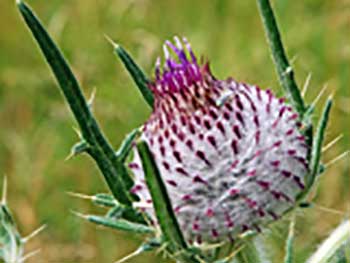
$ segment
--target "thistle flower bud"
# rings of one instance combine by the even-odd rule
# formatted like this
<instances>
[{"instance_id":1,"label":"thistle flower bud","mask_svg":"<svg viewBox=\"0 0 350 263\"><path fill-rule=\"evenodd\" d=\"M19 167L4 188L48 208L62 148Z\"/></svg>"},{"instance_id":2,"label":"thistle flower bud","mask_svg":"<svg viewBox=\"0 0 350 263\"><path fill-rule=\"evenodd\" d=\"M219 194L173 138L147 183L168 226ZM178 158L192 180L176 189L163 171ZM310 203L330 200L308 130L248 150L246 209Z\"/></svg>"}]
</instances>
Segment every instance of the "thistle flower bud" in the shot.
<instances>
[{"instance_id":1,"label":"thistle flower bud","mask_svg":"<svg viewBox=\"0 0 350 263\"><path fill-rule=\"evenodd\" d=\"M304 190L305 178L308 171L307 150L304 137L299 130L298 114L281 98L276 98L270 90L263 90L259 87L237 82L231 78L224 80L218 80L210 73L209 63L199 63L186 39L180 40L175 37L175 44L168 41L164 44L165 61L163 67L157 59L154 81L148 84L154 95L154 110L143 128L142 139L147 142L153 154L164 181L180 226L188 242L198 244L219 242L226 239L232 239L248 230L260 231L262 226L279 218L287 211L295 205L296 197ZM151 198L145 182L141 162L135 150L134 160L129 165L135 176L135 184L131 191L140 197L144 210L154 217Z\"/></svg>"}]
</instances>

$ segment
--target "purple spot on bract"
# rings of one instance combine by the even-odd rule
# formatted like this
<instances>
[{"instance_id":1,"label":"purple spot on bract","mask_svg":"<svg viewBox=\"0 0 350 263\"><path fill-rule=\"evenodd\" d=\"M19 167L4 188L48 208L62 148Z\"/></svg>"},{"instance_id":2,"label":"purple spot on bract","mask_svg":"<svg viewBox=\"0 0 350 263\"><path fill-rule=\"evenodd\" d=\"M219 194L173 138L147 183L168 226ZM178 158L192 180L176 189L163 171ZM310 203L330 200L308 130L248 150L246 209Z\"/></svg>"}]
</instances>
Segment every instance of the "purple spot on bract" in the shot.
<instances>
[{"instance_id":1,"label":"purple spot on bract","mask_svg":"<svg viewBox=\"0 0 350 263\"><path fill-rule=\"evenodd\" d=\"M177 167L175 170L179 173L186 176L190 176L189 175L185 169L181 167Z\"/></svg>"},{"instance_id":2,"label":"purple spot on bract","mask_svg":"<svg viewBox=\"0 0 350 263\"><path fill-rule=\"evenodd\" d=\"M238 154L238 145L237 140L232 140L231 146L234 153L234 154Z\"/></svg>"},{"instance_id":3,"label":"purple spot on bract","mask_svg":"<svg viewBox=\"0 0 350 263\"><path fill-rule=\"evenodd\" d=\"M230 189L229 195L230 194L232 196L234 196L238 194L239 194L239 189L234 188Z\"/></svg>"},{"instance_id":4,"label":"purple spot on bract","mask_svg":"<svg viewBox=\"0 0 350 263\"><path fill-rule=\"evenodd\" d=\"M300 177L299 177L295 175L294 177L293 175L293 180L296 182L299 187L299 188L303 190L305 187L305 186L301 181Z\"/></svg>"},{"instance_id":5,"label":"purple spot on bract","mask_svg":"<svg viewBox=\"0 0 350 263\"><path fill-rule=\"evenodd\" d=\"M173 154L176 160L180 163L182 163L182 159L180 153L177 151L173 151Z\"/></svg>"},{"instance_id":6,"label":"purple spot on bract","mask_svg":"<svg viewBox=\"0 0 350 263\"><path fill-rule=\"evenodd\" d=\"M286 170L282 170L281 172L284 177L289 178L290 177L292 173L291 172Z\"/></svg>"},{"instance_id":7,"label":"purple spot on bract","mask_svg":"<svg viewBox=\"0 0 350 263\"><path fill-rule=\"evenodd\" d=\"M216 126L223 135L225 135L225 129L222 123L220 121L218 122L217 122Z\"/></svg>"},{"instance_id":8,"label":"purple spot on bract","mask_svg":"<svg viewBox=\"0 0 350 263\"><path fill-rule=\"evenodd\" d=\"M130 192L134 194L141 190L142 190L143 187L140 185L135 185L131 188Z\"/></svg>"},{"instance_id":9,"label":"purple spot on bract","mask_svg":"<svg viewBox=\"0 0 350 263\"><path fill-rule=\"evenodd\" d=\"M208 183L208 182L198 175L197 175L193 178L193 182L200 183L207 185Z\"/></svg>"},{"instance_id":10,"label":"purple spot on bract","mask_svg":"<svg viewBox=\"0 0 350 263\"><path fill-rule=\"evenodd\" d=\"M214 212L212 208L208 208L205 214L207 217L213 217L214 216Z\"/></svg>"},{"instance_id":11,"label":"purple spot on bract","mask_svg":"<svg viewBox=\"0 0 350 263\"><path fill-rule=\"evenodd\" d=\"M218 231L216 229L212 229L211 232L213 237L216 238L219 236Z\"/></svg>"},{"instance_id":12,"label":"purple spot on bract","mask_svg":"<svg viewBox=\"0 0 350 263\"><path fill-rule=\"evenodd\" d=\"M138 164L136 163L129 163L128 167L131 169L139 169L140 168Z\"/></svg>"},{"instance_id":13,"label":"purple spot on bract","mask_svg":"<svg viewBox=\"0 0 350 263\"><path fill-rule=\"evenodd\" d=\"M208 136L207 138L209 143L215 148L217 148L216 141L214 136Z\"/></svg>"},{"instance_id":14,"label":"purple spot on bract","mask_svg":"<svg viewBox=\"0 0 350 263\"><path fill-rule=\"evenodd\" d=\"M191 200L192 196L190 194L186 194L182 196L182 200L186 201Z\"/></svg>"},{"instance_id":15,"label":"purple spot on bract","mask_svg":"<svg viewBox=\"0 0 350 263\"><path fill-rule=\"evenodd\" d=\"M165 161L162 162L162 163L164 167L166 170L170 170L170 166L169 163L168 163Z\"/></svg>"},{"instance_id":16,"label":"purple spot on bract","mask_svg":"<svg viewBox=\"0 0 350 263\"><path fill-rule=\"evenodd\" d=\"M207 160L204 152L202 151L197 151L196 153L197 157L203 161L209 166L211 166L211 163Z\"/></svg>"},{"instance_id":17,"label":"purple spot on bract","mask_svg":"<svg viewBox=\"0 0 350 263\"><path fill-rule=\"evenodd\" d=\"M177 187L177 183L173 180L166 180L167 183L174 187Z\"/></svg>"}]
</instances>

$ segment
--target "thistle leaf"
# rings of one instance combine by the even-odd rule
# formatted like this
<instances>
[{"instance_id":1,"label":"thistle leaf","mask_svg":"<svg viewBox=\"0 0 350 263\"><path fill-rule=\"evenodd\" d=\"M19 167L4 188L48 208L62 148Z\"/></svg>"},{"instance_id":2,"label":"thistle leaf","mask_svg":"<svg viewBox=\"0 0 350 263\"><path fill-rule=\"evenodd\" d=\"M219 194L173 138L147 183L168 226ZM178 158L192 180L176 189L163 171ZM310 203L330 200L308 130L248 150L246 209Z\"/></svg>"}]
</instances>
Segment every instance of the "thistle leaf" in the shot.
<instances>
[{"instance_id":1,"label":"thistle leaf","mask_svg":"<svg viewBox=\"0 0 350 263\"><path fill-rule=\"evenodd\" d=\"M141 69L135 62L133 59L125 49L121 46L111 41L114 47L114 50L117 55L121 60L129 73L130 74L145 100L150 107L153 107L154 101L153 93L151 91L148 87L147 82L148 84L148 80L147 78Z\"/></svg>"},{"instance_id":2,"label":"thistle leaf","mask_svg":"<svg viewBox=\"0 0 350 263\"><path fill-rule=\"evenodd\" d=\"M172 253L177 254L182 258L186 258L185 262L199 262L193 257L187 255L188 247L179 226L174 212L165 186L159 171L146 142L142 141L137 143L137 149L141 159L147 185L150 191L156 215L163 235L166 243L169 242L169 249Z\"/></svg>"},{"instance_id":3,"label":"thistle leaf","mask_svg":"<svg viewBox=\"0 0 350 263\"><path fill-rule=\"evenodd\" d=\"M136 233L145 234L153 233L155 231L152 228L144 225L131 222L128 221L124 219L117 219L106 217L94 215L87 215L76 212L72 212L76 215L93 223L107 227L117 230L119 230Z\"/></svg>"},{"instance_id":4,"label":"thistle leaf","mask_svg":"<svg viewBox=\"0 0 350 263\"><path fill-rule=\"evenodd\" d=\"M123 163L125 162L132 148L133 144L135 140L139 135L140 133L139 129L135 129L127 135L121 144L116 154L119 161Z\"/></svg>"},{"instance_id":5,"label":"thistle leaf","mask_svg":"<svg viewBox=\"0 0 350 263\"><path fill-rule=\"evenodd\" d=\"M119 202L130 206L133 198L128 192L133 183L123 164L117 160L113 149L107 141L90 110L89 106L73 73L61 52L44 28L39 20L25 3L21 1L17 1L18 8L26 23L31 31L41 50L53 72L60 87L80 127L83 138L87 143L84 147L97 163L112 193Z\"/></svg>"},{"instance_id":6,"label":"thistle leaf","mask_svg":"<svg viewBox=\"0 0 350 263\"><path fill-rule=\"evenodd\" d=\"M324 136L328 121L331 108L332 104L332 99L328 97L328 100L327 100L318 125L312 147L311 161L310 168L311 166L310 176L309 176L306 189L310 189L315 181L315 177L319 174L320 170L320 162L322 151L322 146L324 138Z\"/></svg>"}]
</instances>

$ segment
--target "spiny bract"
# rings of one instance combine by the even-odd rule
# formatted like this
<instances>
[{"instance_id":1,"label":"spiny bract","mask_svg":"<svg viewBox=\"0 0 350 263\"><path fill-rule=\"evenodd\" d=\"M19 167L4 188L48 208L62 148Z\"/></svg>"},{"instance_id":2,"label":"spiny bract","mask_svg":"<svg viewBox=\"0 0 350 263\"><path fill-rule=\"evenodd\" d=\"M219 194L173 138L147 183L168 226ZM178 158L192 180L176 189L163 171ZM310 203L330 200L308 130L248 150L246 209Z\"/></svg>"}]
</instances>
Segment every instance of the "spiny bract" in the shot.
<instances>
[{"instance_id":1,"label":"spiny bract","mask_svg":"<svg viewBox=\"0 0 350 263\"><path fill-rule=\"evenodd\" d=\"M156 63L155 80L148 85L155 97L154 109L148 121L144 124L141 138L147 142L153 154L164 181L180 226L188 242L196 244L221 242L226 239L232 239L239 234L249 230L260 231L262 225L278 219L288 210L295 205L296 197L304 190L305 178L308 171L307 156L307 148L304 137L299 130L298 114L281 98L276 98L270 90L261 90L259 87L237 82L230 78L226 80L218 80L211 74L208 63L199 63L186 40L181 41L175 37L175 44L167 41L164 46L165 62L162 70L159 58ZM131 191L142 199L139 205L155 219L151 198L145 182L141 163L136 150L134 160L129 165L135 176L135 184ZM173 52L175 56L170 55L169 48Z\"/></svg>"}]
</instances>

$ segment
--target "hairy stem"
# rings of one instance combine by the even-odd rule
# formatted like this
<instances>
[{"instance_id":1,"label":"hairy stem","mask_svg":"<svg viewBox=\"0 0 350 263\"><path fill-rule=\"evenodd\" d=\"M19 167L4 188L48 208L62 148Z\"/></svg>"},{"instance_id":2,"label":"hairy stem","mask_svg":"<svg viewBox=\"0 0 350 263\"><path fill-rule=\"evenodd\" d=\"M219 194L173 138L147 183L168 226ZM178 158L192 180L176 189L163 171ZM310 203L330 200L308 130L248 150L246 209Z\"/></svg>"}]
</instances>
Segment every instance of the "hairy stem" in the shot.
<instances>
[{"instance_id":1,"label":"hairy stem","mask_svg":"<svg viewBox=\"0 0 350 263\"><path fill-rule=\"evenodd\" d=\"M299 89L296 83L293 70L288 61L282 42L275 17L269 0L257 0L257 2L264 26L273 59L280 82L295 109L299 114L301 118L305 111L305 107L304 102Z\"/></svg>"}]
</instances>

